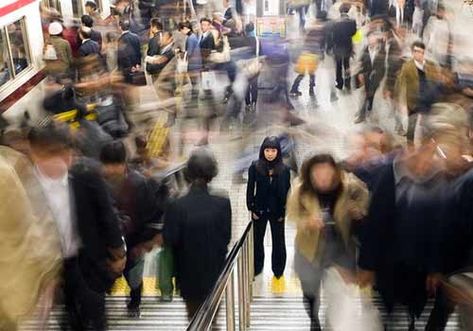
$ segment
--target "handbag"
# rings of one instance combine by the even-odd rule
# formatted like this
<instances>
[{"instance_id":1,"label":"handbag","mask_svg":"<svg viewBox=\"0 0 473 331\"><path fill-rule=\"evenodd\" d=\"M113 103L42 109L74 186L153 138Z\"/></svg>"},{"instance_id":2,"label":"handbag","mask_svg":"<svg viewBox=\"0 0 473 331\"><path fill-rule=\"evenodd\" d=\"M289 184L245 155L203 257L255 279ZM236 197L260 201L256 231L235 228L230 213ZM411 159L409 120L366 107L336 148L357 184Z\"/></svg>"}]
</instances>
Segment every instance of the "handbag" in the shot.
<instances>
[{"instance_id":1,"label":"handbag","mask_svg":"<svg viewBox=\"0 0 473 331\"><path fill-rule=\"evenodd\" d=\"M183 56L178 56L177 59L176 68L176 72L182 74L182 73L186 73L188 70L188 57L187 52L184 52Z\"/></svg>"},{"instance_id":2,"label":"handbag","mask_svg":"<svg viewBox=\"0 0 473 331\"><path fill-rule=\"evenodd\" d=\"M212 90L215 84L216 80L215 72L213 71L203 71L201 74L201 82L202 88L204 91L207 90Z\"/></svg>"},{"instance_id":3,"label":"handbag","mask_svg":"<svg viewBox=\"0 0 473 331\"><path fill-rule=\"evenodd\" d=\"M129 75L129 81L132 85L139 86L146 86L147 84L145 73L143 70L138 70L136 71L130 71L128 75Z\"/></svg>"},{"instance_id":4,"label":"handbag","mask_svg":"<svg viewBox=\"0 0 473 331\"><path fill-rule=\"evenodd\" d=\"M223 45L223 49L221 52L213 51L210 53L209 58L211 62L216 63L225 63L230 62L231 58L230 50L230 46L228 40L228 39L225 35L222 39Z\"/></svg>"},{"instance_id":5,"label":"handbag","mask_svg":"<svg viewBox=\"0 0 473 331\"><path fill-rule=\"evenodd\" d=\"M242 70L245 75L249 80L255 77L259 74L262 69L263 65L259 59L260 58L256 58L244 61L243 60L242 66Z\"/></svg>"}]
</instances>

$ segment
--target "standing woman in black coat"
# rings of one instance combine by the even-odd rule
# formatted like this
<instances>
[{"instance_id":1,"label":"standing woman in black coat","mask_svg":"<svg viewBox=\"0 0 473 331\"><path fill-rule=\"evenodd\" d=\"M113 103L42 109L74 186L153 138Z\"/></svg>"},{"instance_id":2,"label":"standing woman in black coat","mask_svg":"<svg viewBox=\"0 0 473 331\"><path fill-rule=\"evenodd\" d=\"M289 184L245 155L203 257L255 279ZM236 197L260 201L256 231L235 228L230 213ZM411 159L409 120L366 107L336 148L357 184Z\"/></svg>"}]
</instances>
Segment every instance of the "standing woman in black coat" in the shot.
<instances>
[{"instance_id":1,"label":"standing woman in black coat","mask_svg":"<svg viewBox=\"0 0 473 331\"><path fill-rule=\"evenodd\" d=\"M279 138L275 136L265 138L260 149L259 159L253 162L249 169L249 174L247 188L247 207L254 222L254 264L255 276L262 272L264 264L264 237L266 230L267 223L270 222L273 249L272 252L272 270L276 279L280 279L284 272L286 261L285 232L284 225L286 210L286 199L290 186L290 169L283 162Z\"/></svg>"},{"instance_id":2,"label":"standing woman in black coat","mask_svg":"<svg viewBox=\"0 0 473 331\"><path fill-rule=\"evenodd\" d=\"M231 206L228 198L210 194L207 187L208 183L217 175L217 164L214 158L210 153L203 150L199 150L193 153L187 163L185 175L191 186L189 193L178 199L168 207L164 219L164 242L173 248L176 271L176 278L186 305L189 320L190 321L213 288L224 265L231 236Z\"/></svg>"}]
</instances>

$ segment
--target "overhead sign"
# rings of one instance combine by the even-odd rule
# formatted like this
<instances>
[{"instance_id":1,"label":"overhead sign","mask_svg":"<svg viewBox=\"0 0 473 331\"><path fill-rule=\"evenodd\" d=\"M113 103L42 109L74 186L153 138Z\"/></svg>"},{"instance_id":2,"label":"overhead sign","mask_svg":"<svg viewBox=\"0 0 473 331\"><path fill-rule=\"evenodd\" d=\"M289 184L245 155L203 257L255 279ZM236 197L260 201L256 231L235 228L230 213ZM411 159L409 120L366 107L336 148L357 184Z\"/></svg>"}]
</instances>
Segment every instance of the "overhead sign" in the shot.
<instances>
[{"instance_id":1,"label":"overhead sign","mask_svg":"<svg viewBox=\"0 0 473 331\"><path fill-rule=\"evenodd\" d=\"M286 33L286 21L284 17L274 16L266 16L264 17L258 17L256 20L256 32L258 36L263 37L285 37Z\"/></svg>"}]
</instances>

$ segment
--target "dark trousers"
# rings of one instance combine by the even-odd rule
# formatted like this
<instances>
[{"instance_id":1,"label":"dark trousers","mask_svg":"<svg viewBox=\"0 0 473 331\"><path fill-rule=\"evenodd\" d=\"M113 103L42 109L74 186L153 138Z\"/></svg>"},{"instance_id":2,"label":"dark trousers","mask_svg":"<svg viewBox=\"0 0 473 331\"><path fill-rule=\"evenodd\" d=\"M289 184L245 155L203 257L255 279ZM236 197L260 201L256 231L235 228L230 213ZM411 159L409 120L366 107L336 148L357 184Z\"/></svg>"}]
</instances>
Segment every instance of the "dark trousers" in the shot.
<instances>
[{"instance_id":1,"label":"dark trousers","mask_svg":"<svg viewBox=\"0 0 473 331\"><path fill-rule=\"evenodd\" d=\"M88 330L103 331L107 329L105 305L105 293L92 290L85 281L79 266L77 257L64 260L64 283L65 309L70 328L74 331L83 331Z\"/></svg>"},{"instance_id":2,"label":"dark trousers","mask_svg":"<svg viewBox=\"0 0 473 331\"><path fill-rule=\"evenodd\" d=\"M407 133L406 135L408 143L413 143L414 141L415 130L418 120L418 114L416 113L410 113L408 117L408 122Z\"/></svg>"},{"instance_id":3,"label":"dark trousers","mask_svg":"<svg viewBox=\"0 0 473 331\"><path fill-rule=\"evenodd\" d=\"M282 276L284 272L286 261L285 231L285 221L271 220L268 216L263 216L256 220L253 221L254 227L254 265L255 275L259 274L263 271L265 254L264 251L264 238L268 221L269 221L271 229L272 245L272 270L275 276L278 277Z\"/></svg>"},{"instance_id":4,"label":"dark trousers","mask_svg":"<svg viewBox=\"0 0 473 331\"><path fill-rule=\"evenodd\" d=\"M454 311L455 307L455 304L449 300L442 288L439 288L435 300L434 307L429 317L429 319L425 329L425 331L441 331L445 329L447 323L450 316Z\"/></svg>"},{"instance_id":5,"label":"dark trousers","mask_svg":"<svg viewBox=\"0 0 473 331\"><path fill-rule=\"evenodd\" d=\"M346 90L351 88L350 81L350 57L348 56L340 56L336 55L335 57L336 67L336 88L341 89L345 86Z\"/></svg>"},{"instance_id":6,"label":"dark trousers","mask_svg":"<svg viewBox=\"0 0 473 331\"><path fill-rule=\"evenodd\" d=\"M142 272L137 273L137 269L140 269L138 265L140 263L144 263L142 260L140 261L133 260L129 257L127 257L127 262L123 274L130 288L130 297L131 301L130 303L130 307L139 307L141 303L142 296L143 282Z\"/></svg>"},{"instance_id":7,"label":"dark trousers","mask_svg":"<svg viewBox=\"0 0 473 331\"><path fill-rule=\"evenodd\" d=\"M304 74L299 74L295 79L292 86L291 91L291 92L295 92L298 91L300 83L303 79L304 78ZM315 86L315 75L313 74L309 74L309 80L310 78L309 85L310 89L313 89Z\"/></svg>"},{"instance_id":8,"label":"dark trousers","mask_svg":"<svg viewBox=\"0 0 473 331\"><path fill-rule=\"evenodd\" d=\"M246 91L245 101L246 105L256 105L257 101L258 93L258 76L255 77L249 80L248 84L247 93Z\"/></svg>"}]
</instances>

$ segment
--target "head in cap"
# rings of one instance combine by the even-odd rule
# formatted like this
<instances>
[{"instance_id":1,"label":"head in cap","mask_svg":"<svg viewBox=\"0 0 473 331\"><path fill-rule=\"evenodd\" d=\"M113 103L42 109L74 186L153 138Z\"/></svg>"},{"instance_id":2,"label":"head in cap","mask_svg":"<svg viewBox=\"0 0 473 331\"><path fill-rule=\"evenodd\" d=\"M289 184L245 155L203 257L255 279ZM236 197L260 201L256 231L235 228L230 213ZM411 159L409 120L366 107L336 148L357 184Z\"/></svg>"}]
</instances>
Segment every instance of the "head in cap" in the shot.
<instances>
[{"instance_id":1,"label":"head in cap","mask_svg":"<svg viewBox=\"0 0 473 331\"><path fill-rule=\"evenodd\" d=\"M63 32L63 28L61 23L57 22L53 22L49 24L48 31L49 35L55 36L59 35Z\"/></svg>"}]
</instances>

